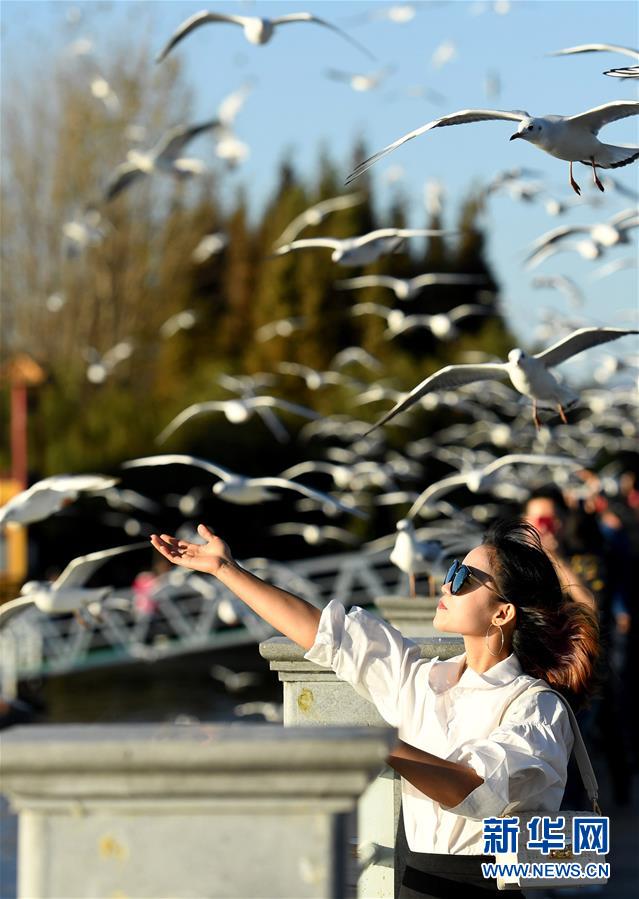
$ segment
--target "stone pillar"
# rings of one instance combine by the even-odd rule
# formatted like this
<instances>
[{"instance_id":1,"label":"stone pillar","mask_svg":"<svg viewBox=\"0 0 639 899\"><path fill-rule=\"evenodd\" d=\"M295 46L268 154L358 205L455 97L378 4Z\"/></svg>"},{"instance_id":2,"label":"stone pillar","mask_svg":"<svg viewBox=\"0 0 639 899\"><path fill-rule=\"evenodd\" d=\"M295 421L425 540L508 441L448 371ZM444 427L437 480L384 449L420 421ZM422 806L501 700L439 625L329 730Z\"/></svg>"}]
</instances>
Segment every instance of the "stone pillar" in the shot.
<instances>
[{"instance_id":1,"label":"stone pillar","mask_svg":"<svg viewBox=\"0 0 639 899\"><path fill-rule=\"evenodd\" d=\"M270 662L271 669L276 671L283 684L284 726L355 725L377 727L385 724L375 706L366 700L347 683L338 679L332 670L324 668L304 659L304 650L285 637L274 637L260 644L260 654ZM363 899L392 899L395 891L395 867L394 850L399 808L399 780L390 768L385 767L364 793L358 804L358 843L360 860L365 867L359 879L358 894ZM448 659L465 651L462 638L438 637L415 638L421 646L422 657Z\"/></svg>"},{"instance_id":2,"label":"stone pillar","mask_svg":"<svg viewBox=\"0 0 639 899\"><path fill-rule=\"evenodd\" d=\"M381 616L408 637L433 637L442 633L434 628L433 621L439 597L435 598L425 597L415 597L390 595L378 597L375 601L375 605Z\"/></svg>"},{"instance_id":3,"label":"stone pillar","mask_svg":"<svg viewBox=\"0 0 639 899\"><path fill-rule=\"evenodd\" d=\"M348 849L345 832L357 799L380 769L396 737L392 728L331 727L286 729L275 725L247 724L167 726L163 725L40 726L16 727L2 736L3 789L19 814L19 855L18 892L20 899L84 899L101 896L221 899L326 897L344 899Z\"/></svg>"}]
</instances>

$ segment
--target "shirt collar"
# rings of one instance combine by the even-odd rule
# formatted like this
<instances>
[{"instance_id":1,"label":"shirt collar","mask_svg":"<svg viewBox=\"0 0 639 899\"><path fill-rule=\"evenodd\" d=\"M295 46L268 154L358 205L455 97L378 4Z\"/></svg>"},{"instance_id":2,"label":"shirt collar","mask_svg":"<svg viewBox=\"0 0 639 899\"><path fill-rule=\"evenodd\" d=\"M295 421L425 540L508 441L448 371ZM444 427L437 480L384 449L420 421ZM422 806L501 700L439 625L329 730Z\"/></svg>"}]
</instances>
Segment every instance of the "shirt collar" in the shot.
<instances>
[{"instance_id":1,"label":"shirt collar","mask_svg":"<svg viewBox=\"0 0 639 899\"><path fill-rule=\"evenodd\" d=\"M524 673L517 656L513 653L493 666L484 673L479 673L470 668L466 668L459 679L459 673L466 661L466 652L442 662L437 656L430 669L428 678L430 687L437 693L442 693L454 686L466 689L492 689L509 684Z\"/></svg>"}]
</instances>

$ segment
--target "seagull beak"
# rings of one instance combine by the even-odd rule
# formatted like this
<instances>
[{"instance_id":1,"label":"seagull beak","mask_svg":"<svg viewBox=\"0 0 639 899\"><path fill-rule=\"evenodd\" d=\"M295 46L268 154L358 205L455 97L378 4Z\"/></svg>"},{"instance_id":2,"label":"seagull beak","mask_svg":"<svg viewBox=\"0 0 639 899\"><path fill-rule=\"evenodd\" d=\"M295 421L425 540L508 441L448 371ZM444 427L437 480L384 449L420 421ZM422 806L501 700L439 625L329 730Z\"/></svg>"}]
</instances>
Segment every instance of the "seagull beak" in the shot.
<instances>
[{"instance_id":1,"label":"seagull beak","mask_svg":"<svg viewBox=\"0 0 639 899\"><path fill-rule=\"evenodd\" d=\"M521 137L521 133L520 132L516 132L508 139L511 141Z\"/></svg>"}]
</instances>

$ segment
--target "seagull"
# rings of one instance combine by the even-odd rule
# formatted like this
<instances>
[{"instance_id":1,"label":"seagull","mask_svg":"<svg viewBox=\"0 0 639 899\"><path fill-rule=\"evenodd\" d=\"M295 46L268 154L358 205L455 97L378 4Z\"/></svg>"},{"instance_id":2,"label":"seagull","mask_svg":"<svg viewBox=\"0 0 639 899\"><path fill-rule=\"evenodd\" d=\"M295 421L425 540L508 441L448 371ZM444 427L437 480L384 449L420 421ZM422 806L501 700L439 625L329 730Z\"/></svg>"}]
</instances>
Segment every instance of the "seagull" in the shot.
<instances>
[{"instance_id":1,"label":"seagull","mask_svg":"<svg viewBox=\"0 0 639 899\"><path fill-rule=\"evenodd\" d=\"M332 526L325 526L296 522L285 522L272 526L269 532L278 536L298 536L311 546L320 545L332 540L343 544L358 545L361 541L345 529Z\"/></svg>"},{"instance_id":2,"label":"seagull","mask_svg":"<svg viewBox=\"0 0 639 899\"><path fill-rule=\"evenodd\" d=\"M299 215L289 224L276 242L276 245L287 244L294 240L301 231L307 227L320 225L331 213L355 207L363 202L366 195L361 191L348 194L324 200L310 207Z\"/></svg>"},{"instance_id":3,"label":"seagull","mask_svg":"<svg viewBox=\"0 0 639 899\"><path fill-rule=\"evenodd\" d=\"M531 282L533 287L547 289L556 289L566 296L573 307L578 308L584 306L584 297L582 292L576 283L568 277L563 275L551 275L549 276L537 276Z\"/></svg>"},{"instance_id":4,"label":"seagull","mask_svg":"<svg viewBox=\"0 0 639 899\"><path fill-rule=\"evenodd\" d=\"M241 717L256 715L260 715L269 723L279 724L283 722L283 704L279 703L258 701L237 704L233 710L235 715Z\"/></svg>"},{"instance_id":5,"label":"seagull","mask_svg":"<svg viewBox=\"0 0 639 899\"><path fill-rule=\"evenodd\" d=\"M103 600L112 589L111 587L85 588L85 584L99 567L107 560L122 553L144 548L148 550L148 541L131 544L95 552L72 559L53 583L49 582L29 581L22 586L19 597L3 605L0 609L0 616L3 625L15 615L34 605L40 611L46 614L62 614L74 612L91 602Z\"/></svg>"},{"instance_id":6,"label":"seagull","mask_svg":"<svg viewBox=\"0 0 639 899\"><path fill-rule=\"evenodd\" d=\"M373 314L380 315L387 320L387 328L383 336L389 339L419 328L428 329L439 340L451 340L460 334L455 325L464 318L481 315L493 315L494 311L484 306L476 304L464 304L454 308L447 313L407 315L401 310L388 308L379 304L369 303L364 303L353 306L351 311L353 315Z\"/></svg>"},{"instance_id":7,"label":"seagull","mask_svg":"<svg viewBox=\"0 0 639 899\"><path fill-rule=\"evenodd\" d=\"M572 55L585 53L598 52L614 52L634 58L639 60L639 50L619 45L603 43L589 43L554 51L547 55L551 56Z\"/></svg>"},{"instance_id":8,"label":"seagull","mask_svg":"<svg viewBox=\"0 0 639 899\"><path fill-rule=\"evenodd\" d=\"M395 67L391 66L387 66L374 72L366 74L360 73L349 73L333 69L325 70L326 77L332 80L348 83L353 90L357 92L366 92L378 88L387 77L393 72Z\"/></svg>"},{"instance_id":9,"label":"seagull","mask_svg":"<svg viewBox=\"0 0 639 899\"><path fill-rule=\"evenodd\" d=\"M185 309L169 317L159 328L159 333L162 338L167 339L173 336L182 330L190 330L197 323L197 315L194 309Z\"/></svg>"},{"instance_id":10,"label":"seagull","mask_svg":"<svg viewBox=\"0 0 639 899\"><path fill-rule=\"evenodd\" d=\"M12 523L27 525L43 520L75 501L81 493L92 493L109 488L118 483L119 479L100 475L56 475L39 481L26 490L11 498L0 510L0 526Z\"/></svg>"},{"instance_id":11,"label":"seagull","mask_svg":"<svg viewBox=\"0 0 639 899\"><path fill-rule=\"evenodd\" d=\"M90 90L93 97L101 101L110 115L117 115L121 109L121 104L117 94L113 89L109 83L101 74L97 74L90 80Z\"/></svg>"},{"instance_id":12,"label":"seagull","mask_svg":"<svg viewBox=\"0 0 639 899\"><path fill-rule=\"evenodd\" d=\"M283 374L289 375L302 378L305 382L306 386L309 390L314 391L331 386L342 386L354 388L359 388L363 386L360 382L340 372L331 370L327 371L319 371L308 366L296 363L282 362L276 366L277 370Z\"/></svg>"},{"instance_id":13,"label":"seagull","mask_svg":"<svg viewBox=\"0 0 639 899\"><path fill-rule=\"evenodd\" d=\"M81 214L62 224L63 245L65 256L69 259L78 258L88 247L98 245L106 237L106 226L99 211L91 206L87 206Z\"/></svg>"},{"instance_id":14,"label":"seagull","mask_svg":"<svg viewBox=\"0 0 639 899\"><path fill-rule=\"evenodd\" d=\"M605 75L624 79L627 78L635 78L639 77L639 64L634 66L615 68L604 71Z\"/></svg>"},{"instance_id":15,"label":"seagull","mask_svg":"<svg viewBox=\"0 0 639 899\"><path fill-rule=\"evenodd\" d=\"M563 422L567 423L563 407L577 403L578 396L560 384L549 369L590 348L632 334L638 334L639 330L603 327L589 327L576 330L547 349L535 355L529 355L519 348L511 350L505 363L489 363L454 365L446 366L428 377L414 388L410 393L369 429L368 434L412 406L430 392L448 388L453 388L476 381L508 377L516 390L533 400L533 419L537 428L542 427L536 412L538 405L551 405L558 409Z\"/></svg>"},{"instance_id":16,"label":"seagull","mask_svg":"<svg viewBox=\"0 0 639 899\"><path fill-rule=\"evenodd\" d=\"M191 254L191 260L197 264L202 264L207 261L213 256L221 252L228 244L228 236L222 232L213 232L215 233L206 234L198 243Z\"/></svg>"},{"instance_id":17,"label":"seagull","mask_svg":"<svg viewBox=\"0 0 639 899\"><path fill-rule=\"evenodd\" d=\"M382 365L380 361L370 353L363 348L358 346L349 346L338 352L333 358L329 364L329 369L341 369L352 364L357 364L372 371L382 371Z\"/></svg>"},{"instance_id":18,"label":"seagull","mask_svg":"<svg viewBox=\"0 0 639 899\"><path fill-rule=\"evenodd\" d=\"M334 286L340 289L356 289L380 286L389 288L394 292L396 297L401 300L411 299L420 293L426 287L445 285L462 285L485 284L487 279L483 276L475 275L440 273L426 273L409 279L403 279L387 275L366 275L337 281Z\"/></svg>"},{"instance_id":19,"label":"seagull","mask_svg":"<svg viewBox=\"0 0 639 899\"><path fill-rule=\"evenodd\" d=\"M94 347L88 346L83 351L84 358L89 363L86 373L87 378L91 383L98 384L104 383L109 376L118 364L130 358L134 347L131 341L126 340L119 342L103 354L100 354Z\"/></svg>"},{"instance_id":20,"label":"seagull","mask_svg":"<svg viewBox=\"0 0 639 899\"><path fill-rule=\"evenodd\" d=\"M328 504L339 511L351 513L360 518L366 518L366 515L354 507L346 505L333 497L299 483L280 477L264 477L252 478L235 473L214 463L192 456L180 454L169 454L156 456L142 457L122 463L123 468L151 467L162 465L184 464L202 469L221 479L211 488L214 494L223 500L242 505L258 503L278 498L271 488L292 490L318 502Z\"/></svg>"},{"instance_id":21,"label":"seagull","mask_svg":"<svg viewBox=\"0 0 639 899\"><path fill-rule=\"evenodd\" d=\"M267 43L272 37L277 26L302 22L308 22L318 24L331 30L338 34L371 59L374 59L373 55L357 41L333 24L319 17L307 12L292 13L270 19L266 18L241 16L217 13L204 10L194 14L183 22L178 28L156 58L156 62L161 62L181 40L194 30L204 24L221 22L235 24L242 27L247 41L255 45L262 45Z\"/></svg>"},{"instance_id":22,"label":"seagull","mask_svg":"<svg viewBox=\"0 0 639 899\"><path fill-rule=\"evenodd\" d=\"M236 672L216 663L210 670L210 674L213 679L224 684L226 690L232 693L240 692L252 686L256 686L262 682L262 678L260 674L256 672Z\"/></svg>"},{"instance_id":23,"label":"seagull","mask_svg":"<svg viewBox=\"0 0 639 899\"><path fill-rule=\"evenodd\" d=\"M298 249L315 248L329 248L333 250L331 257L332 261L345 265L354 266L365 265L376 261L382 256L399 250L406 238L423 236L430 237L439 237L454 233L438 229L406 229L387 228L376 230L360 236L343 239L324 237L297 240L274 249L273 256L281 256Z\"/></svg>"},{"instance_id":24,"label":"seagull","mask_svg":"<svg viewBox=\"0 0 639 899\"><path fill-rule=\"evenodd\" d=\"M171 129L147 152L130 149L127 154L127 161L116 168L110 177L104 192L105 201L110 201L140 178L159 171L179 177L203 173L204 165L201 160L181 157L181 152L190 141L205 132L219 127L219 120L215 119L196 125L181 125Z\"/></svg>"},{"instance_id":25,"label":"seagull","mask_svg":"<svg viewBox=\"0 0 639 899\"><path fill-rule=\"evenodd\" d=\"M460 486L464 486L473 493L479 493L489 489L494 485L499 472L505 467L513 465L560 466L567 466L576 469L584 468L584 464L570 457L535 454L508 454L482 467L475 468L445 477L426 488L414 502L407 514L407 518L411 520L419 513L422 508L437 501L442 496Z\"/></svg>"},{"instance_id":26,"label":"seagull","mask_svg":"<svg viewBox=\"0 0 639 899\"><path fill-rule=\"evenodd\" d=\"M277 408L305 418L315 420L322 416L307 407L296 404L270 396L244 396L246 397L217 401L208 401L190 405L180 412L163 430L157 437L156 442L162 444L179 428L189 420L198 415L214 412L223 412L228 421L234 424L239 424L249 421L257 407Z\"/></svg>"},{"instance_id":27,"label":"seagull","mask_svg":"<svg viewBox=\"0 0 639 899\"><path fill-rule=\"evenodd\" d=\"M266 342L276 337L281 337L286 338L306 326L306 318L302 316L297 316L276 320L265 324L256 329L254 334L255 338L258 342Z\"/></svg>"},{"instance_id":28,"label":"seagull","mask_svg":"<svg viewBox=\"0 0 639 899\"><path fill-rule=\"evenodd\" d=\"M405 518L398 521L396 525L397 534L394 546L390 554L390 561L403 572L409 575L409 594L411 598L416 598L416 572L422 562L431 561L441 558L442 545L438 540L419 541L413 523L410 519Z\"/></svg>"},{"instance_id":29,"label":"seagull","mask_svg":"<svg viewBox=\"0 0 639 899\"><path fill-rule=\"evenodd\" d=\"M442 127L488 120L501 120L519 122L518 129L509 139L521 138L533 144L554 157L568 161L570 184L578 195L581 191L573 176L573 162L578 161L592 167L594 184L603 192L604 187L597 174L596 168L609 169L627 165L639 158L639 147L623 147L601 143L597 138L597 134L604 125L639 113L639 101L614 101L572 116L549 115L535 118L525 111L506 111L486 109L467 109L452 113L432 121L406 134L360 164L346 179L347 185L365 172L377 161L406 142L432 129Z\"/></svg>"}]
</instances>

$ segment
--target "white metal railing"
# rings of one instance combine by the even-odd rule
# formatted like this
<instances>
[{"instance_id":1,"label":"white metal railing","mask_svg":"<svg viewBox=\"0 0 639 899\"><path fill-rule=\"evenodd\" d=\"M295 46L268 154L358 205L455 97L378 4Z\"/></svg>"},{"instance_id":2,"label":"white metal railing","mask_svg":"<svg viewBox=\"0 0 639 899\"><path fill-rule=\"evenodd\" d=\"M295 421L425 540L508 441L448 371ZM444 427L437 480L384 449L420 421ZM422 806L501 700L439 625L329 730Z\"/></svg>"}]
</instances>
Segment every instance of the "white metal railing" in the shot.
<instances>
[{"instance_id":1,"label":"white metal railing","mask_svg":"<svg viewBox=\"0 0 639 899\"><path fill-rule=\"evenodd\" d=\"M0 688L4 696L13 696L19 678L57 673L138 659L152 661L165 656L256 642L273 635L273 630L215 579L176 569L160 578L153 594L157 610L151 615L137 615L132 589L115 590L102 606L98 617L88 615L48 617L33 607L12 619L0 632ZM389 549L372 554L353 552L285 563L261 558L247 559L240 564L264 579L300 595L320 608L335 596L346 605L371 605L378 596L405 592L406 578L389 560Z\"/></svg>"}]
</instances>

